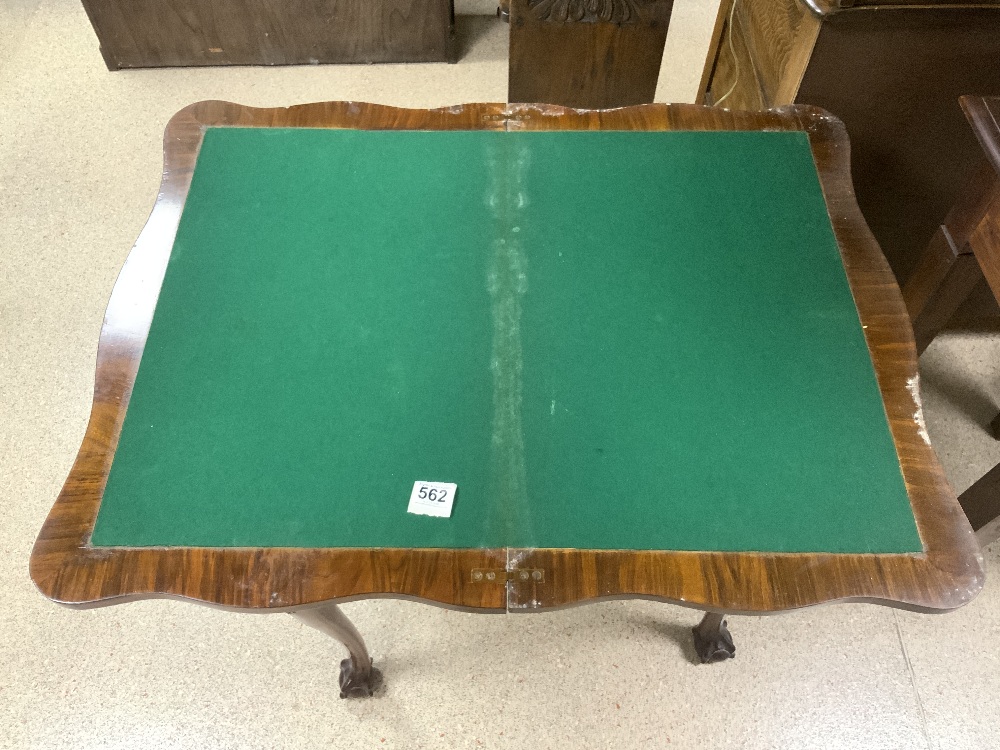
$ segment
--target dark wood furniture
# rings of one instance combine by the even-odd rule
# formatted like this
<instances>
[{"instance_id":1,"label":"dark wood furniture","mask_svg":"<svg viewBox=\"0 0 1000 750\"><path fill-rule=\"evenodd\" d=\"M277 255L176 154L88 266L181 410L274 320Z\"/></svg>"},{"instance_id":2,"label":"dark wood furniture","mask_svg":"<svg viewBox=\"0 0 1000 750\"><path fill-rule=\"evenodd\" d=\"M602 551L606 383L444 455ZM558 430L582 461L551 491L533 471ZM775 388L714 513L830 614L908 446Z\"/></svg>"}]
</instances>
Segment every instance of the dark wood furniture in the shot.
<instances>
[{"instance_id":1,"label":"dark wood furniture","mask_svg":"<svg viewBox=\"0 0 1000 750\"><path fill-rule=\"evenodd\" d=\"M82 0L100 42L102 54L109 69L176 66L249 65L454 61L452 0L232 0Z\"/></svg>"},{"instance_id":2,"label":"dark wood furniture","mask_svg":"<svg viewBox=\"0 0 1000 750\"><path fill-rule=\"evenodd\" d=\"M510 24L510 58L508 101L513 102L539 102L586 109L604 109L653 102L673 0L510 0L508 13Z\"/></svg>"},{"instance_id":3,"label":"dark wood furniture","mask_svg":"<svg viewBox=\"0 0 1000 750\"><path fill-rule=\"evenodd\" d=\"M852 172L859 205L900 282L907 279L940 220L954 204L964 178L979 157L979 149L955 103L960 95L995 92L1000 75L1000 3L990 0L971 3L949 0L909 3L898 0L736 0L735 13L730 0L723 0L718 22L725 28L707 62L700 102L738 109L762 109L793 103L813 104L829 110L846 124L853 148Z\"/></svg>"},{"instance_id":4,"label":"dark wood furniture","mask_svg":"<svg viewBox=\"0 0 1000 750\"><path fill-rule=\"evenodd\" d=\"M1000 97L980 97L966 96L961 98L961 105L982 148L983 155L955 204L932 238L903 290L904 299L913 323L918 355L924 350L984 279L996 298L1000 302ZM996 466L958 498L983 544L1000 538L1000 466ZM992 423L994 434L1000 436L1000 415Z\"/></svg>"},{"instance_id":5,"label":"dark wood furniture","mask_svg":"<svg viewBox=\"0 0 1000 750\"><path fill-rule=\"evenodd\" d=\"M37 539L30 561L30 576L47 598L82 609L159 596L186 599L240 611L291 612L342 641L352 655L342 664L342 694L369 694L378 679L361 638L337 608L336 601L376 596L404 597L475 612L534 611L609 598L650 598L708 611L695 635L703 661L734 654L723 614L775 612L835 601L870 602L928 612L953 609L969 601L981 589L983 577L977 542L922 430L920 406L910 388L917 375L916 354L908 317L893 276L856 207L849 176L849 147L843 124L819 109L803 107L749 114L691 105L653 105L602 112L584 112L539 105L474 104L424 112L342 101L263 110L212 100L187 107L173 118L166 129L163 181L156 206L119 277L108 307L99 347L93 411L77 460ZM914 554L759 553L561 549L147 548L93 547L89 544L203 135L207 125L226 126L388 129L798 131L807 135L876 374L902 474L924 551Z\"/></svg>"}]
</instances>

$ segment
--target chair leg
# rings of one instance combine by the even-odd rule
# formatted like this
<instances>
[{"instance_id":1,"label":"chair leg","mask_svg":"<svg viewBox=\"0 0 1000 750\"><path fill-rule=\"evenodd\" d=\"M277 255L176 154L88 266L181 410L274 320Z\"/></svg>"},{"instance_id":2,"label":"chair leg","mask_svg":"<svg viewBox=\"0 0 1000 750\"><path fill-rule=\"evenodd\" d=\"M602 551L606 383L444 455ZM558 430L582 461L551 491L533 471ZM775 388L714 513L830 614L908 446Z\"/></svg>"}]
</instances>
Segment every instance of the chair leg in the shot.
<instances>
[{"instance_id":1,"label":"chair leg","mask_svg":"<svg viewBox=\"0 0 1000 750\"><path fill-rule=\"evenodd\" d=\"M997 465L959 496L959 501L979 539L980 544L984 546L1000 537L1000 524L995 523L1000 516L1000 465Z\"/></svg>"},{"instance_id":2,"label":"chair leg","mask_svg":"<svg viewBox=\"0 0 1000 750\"><path fill-rule=\"evenodd\" d=\"M915 270L902 290L905 303L913 325L918 355L923 352L937 334L948 322L961 305L969 296L978 282L984 278L982 271L968 246L957 248L946 228L941 225L921 257Z\"/></svg>"}]
</instances>

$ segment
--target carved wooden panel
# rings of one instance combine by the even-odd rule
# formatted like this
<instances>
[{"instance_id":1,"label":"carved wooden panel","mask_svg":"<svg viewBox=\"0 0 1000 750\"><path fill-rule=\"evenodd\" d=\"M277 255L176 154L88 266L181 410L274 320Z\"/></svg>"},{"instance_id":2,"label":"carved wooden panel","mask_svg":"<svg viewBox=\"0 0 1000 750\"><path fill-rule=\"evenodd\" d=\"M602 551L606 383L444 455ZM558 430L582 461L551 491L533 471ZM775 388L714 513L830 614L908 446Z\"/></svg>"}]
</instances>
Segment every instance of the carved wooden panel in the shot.
<instances>
[{"instance_id":1,"label":"carved wooden panel","mask_svg":"<svg viewBox=\"0 0 1000 750\"><path fill-rule=\"evenodd\" d=\"M568 21L589 23L602 22L624 24L640 22L640 8L654 3L657 0L528 0L529 6L538 20L564 22Z\"/></svg>"}]
</instances>

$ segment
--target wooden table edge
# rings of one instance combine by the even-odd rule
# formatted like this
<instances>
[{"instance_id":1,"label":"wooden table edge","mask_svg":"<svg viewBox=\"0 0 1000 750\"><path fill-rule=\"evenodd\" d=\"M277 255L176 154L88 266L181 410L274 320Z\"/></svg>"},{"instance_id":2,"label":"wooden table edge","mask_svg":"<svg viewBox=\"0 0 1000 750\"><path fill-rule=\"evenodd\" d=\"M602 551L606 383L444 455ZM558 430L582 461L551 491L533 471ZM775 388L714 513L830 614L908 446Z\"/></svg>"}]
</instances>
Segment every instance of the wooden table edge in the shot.
<instances>
[{"instance_id":1,"label":"wooden table edge","mask_svg":"<svg viewBox=\"0 0 1000 750\"><path fill-rule=\"evenodd\" d=\"M183 108L170 120L164 135L164 173L157 202L114 287L100 338L92 415L74 466L36 541L29 564L31 578L45 596L67 606L92 607L144 598L181 598L228 608L276 611L324 602L379 596L408 598L460 609L494 611L550 608L603 599L641 597L702 609L762 613L840 601L869 601L926 611L952 610L970 600L984 584L978 544L926 438L917 388L916 352L899 289L856 204L849 174L849 146L842 122L813 107L791 106L765 112L738 112L695 105L644 105L604 111L581 111L546 105L471 104L434 110L411 110L353 102L328 102L280 108L255 108L210 100ZM886 411L925 551L915 555L797 554L650 551L507 549L408 550L376 549L95 548L88 545L155 304L156 294L168 259L205 127L218 126L391 129L582 130L800 130L807 133L886 405ZM499 586L473 581L474 571L503 571L512 577ZM544 570L543 581L519 579L521 571Z\"/></svg>"}]
</instances>

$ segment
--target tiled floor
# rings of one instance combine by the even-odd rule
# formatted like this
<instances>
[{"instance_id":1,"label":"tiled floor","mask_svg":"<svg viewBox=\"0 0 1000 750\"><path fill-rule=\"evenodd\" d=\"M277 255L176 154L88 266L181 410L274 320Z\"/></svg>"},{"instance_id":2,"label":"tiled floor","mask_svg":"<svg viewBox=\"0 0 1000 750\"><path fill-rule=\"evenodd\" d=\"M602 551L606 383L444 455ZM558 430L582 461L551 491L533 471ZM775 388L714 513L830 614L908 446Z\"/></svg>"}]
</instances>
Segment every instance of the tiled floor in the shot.
<instances>
[{"instance_id":1,"label":"tiled floor","mask_svg":"<svg viewBox=\"0 0 1000 750\"><path fill-rule=\"evenodd\" d=\"M688 628L699 619L695 612L649 602L610 602L542 615L485 617L389 600L346 604L386 674L387 688L373 700L339 701L336 686L339 645L285 616L240 616L175 602L147 602L84 612L67 611L42 599L27 578L27 560L33 538L67 474L85 428L91 398L96 343L107 299L118 271L157 194L162 126L174 111L195 100L216 97L265 106L326 99L357 99L407 106L430 106L506 97L506 28L488 16L459 18L464 54L458 65L436 65L106 72L81 6L73 0L0 0L0 592L0 748L518 747L853 748L997 748L999 741L1000 544L986 550L987 588L973 603L952 615L926 616L863 605L832 606L776 617L731 619L740 654L735 661L707 667L693 664ZM953 333L938 340L920 362L930 434L958 491L1000 460L1000 447L980 427L1000 405L1000 336ZM684 101L693 95L714 10L712 0L678 0L659 98ZM474 0L459 8L490 13L490 3Z\"/></svg>"}]
</instances>

